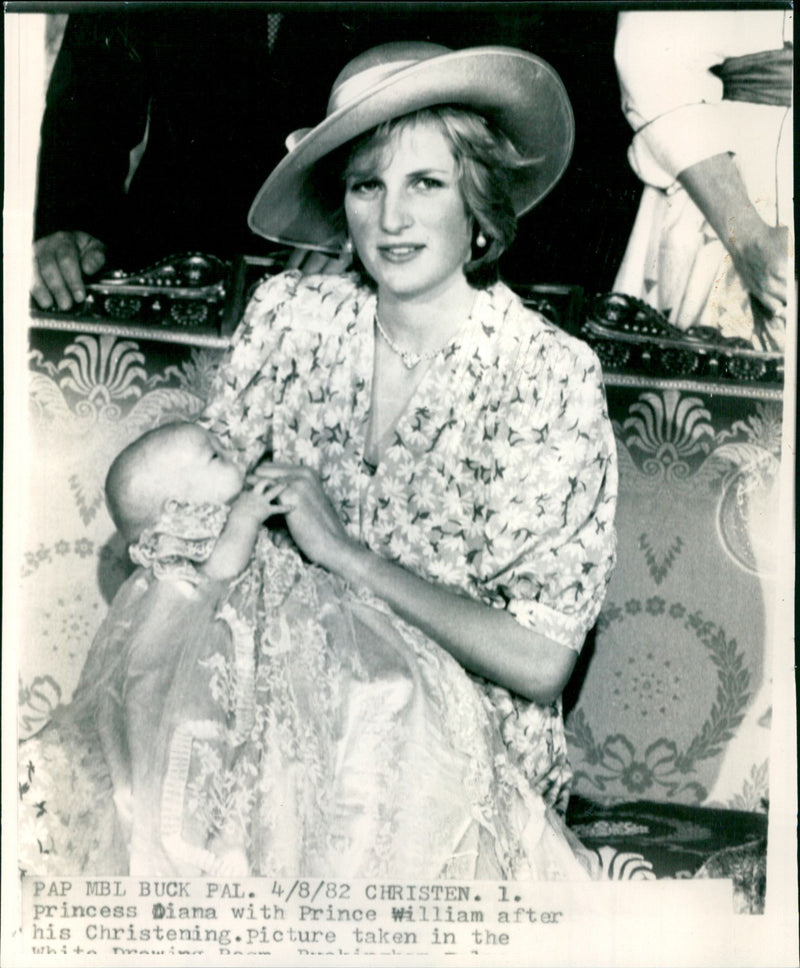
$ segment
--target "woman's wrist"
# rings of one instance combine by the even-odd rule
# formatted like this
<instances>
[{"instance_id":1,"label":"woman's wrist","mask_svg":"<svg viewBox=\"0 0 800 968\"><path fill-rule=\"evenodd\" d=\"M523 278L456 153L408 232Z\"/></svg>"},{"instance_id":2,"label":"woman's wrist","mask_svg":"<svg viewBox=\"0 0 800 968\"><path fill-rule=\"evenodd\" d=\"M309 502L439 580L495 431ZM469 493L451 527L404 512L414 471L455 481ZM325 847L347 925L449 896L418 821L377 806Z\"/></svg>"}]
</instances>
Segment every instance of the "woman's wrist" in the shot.
<instances>
[{"instance_id":1,"label":"woman's wrist","mask_svg":"<svg viewBox=\"0 0 800 968\"><path fill-rule=\"evenodd\" d=\"M352 584L364 587L386 603L399 616L422 631L468 670L541 704L548 704L560 695L573 668L577 653L544 635L521 626L510 614L419 576L348 538L340 545L334 566L328 569ZM503 649L497 649L497 641L503 642Z\"/></svg>"},{"instance_id":2,"label":"woman's wrist","mask_svg":"<svg viewBox=\"0 0 800 968\"><path fill-rule=\"evenodd\" d=\"M344 536L331 563L327 566L329 570L352 584L358 585L364 584L375 557L374 553L359 542L349 537Z\"/></svg>"}]
</instances>

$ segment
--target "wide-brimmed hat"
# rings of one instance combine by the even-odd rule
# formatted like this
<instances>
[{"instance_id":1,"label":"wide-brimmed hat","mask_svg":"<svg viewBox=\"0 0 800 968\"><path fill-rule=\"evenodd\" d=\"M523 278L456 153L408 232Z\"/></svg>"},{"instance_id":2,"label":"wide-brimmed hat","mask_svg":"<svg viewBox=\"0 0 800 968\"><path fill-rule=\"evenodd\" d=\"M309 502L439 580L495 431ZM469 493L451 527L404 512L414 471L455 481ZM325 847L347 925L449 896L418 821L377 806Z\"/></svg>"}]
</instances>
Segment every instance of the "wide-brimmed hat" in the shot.
<instances>
[{"instance_id":1,"label":"wide-brimmed hat","mask_svg":"<svg viewBox=\"0 0 800 968\"><path fill-rule=\"evenodd\" d=\"M548 64L532 54L511 47L491 46L454 50L426 42L402 42L373 47L350 62L334 82L325 119L314 128L298 130L287 138L288 154L270 174L251 206L248 221L251 230L268 239L294 246L339 253L345 240L340 214L343 194L338 200L320 189L319 174L327 155L381 123L427 107L448 104L466 107L483 115L507 135L522 156L534 163L512 173L512 200L517 216L527 212L551 190L566 169L574 142L574 120L569 100L560 78Z\"/></svg>"}]
</instances>

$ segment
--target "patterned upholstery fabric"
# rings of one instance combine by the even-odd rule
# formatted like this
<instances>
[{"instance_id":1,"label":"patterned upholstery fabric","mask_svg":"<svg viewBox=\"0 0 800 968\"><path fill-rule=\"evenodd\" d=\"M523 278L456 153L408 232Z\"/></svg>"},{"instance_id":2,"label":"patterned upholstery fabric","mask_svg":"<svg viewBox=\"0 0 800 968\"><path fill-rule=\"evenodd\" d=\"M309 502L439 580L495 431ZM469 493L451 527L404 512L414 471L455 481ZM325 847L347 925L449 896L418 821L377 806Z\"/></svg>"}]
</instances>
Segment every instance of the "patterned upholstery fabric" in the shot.
<instances>
[{"instance_id":1,"label":"patterned upholstery fabric","mask_svg":"<svg viewBox=\"0 0 800 968\"><path fill-rule=\"evenodd\" d=\"M607 386L620 458L619 559L604 608L565 697L568 736L577 792L593 799L643 799L760 811L767 795L770 698L769 667L780 432L780 400L768 392L729 396L652 382L651 386ZM221 350L140 341L116 335L33 330L30 357L31 499L26 518L26 549L18 579L26 641L20 651L20 730L24 737L42 726L54 705L70 697L92 636L111 597L131 567L104 507L102 485L109 462L122 447L149 427L199 411Z\"/></svg>"},{"instance_id":2,"label":"patterned upholstery fabric","mask_svg":"<svg viewBox=\"0 0 800 968\"><path fill-rule=\"evenodd\" d=\"M617 518L620 540L619 560L596 632L594 651L578 700L568 719L568 737L579 792L588 796L663 800L759 811L767 792L771 686L768 677L773 629L781 407L779 400L719 396L692 390L609 387L609 397L619 451L621 484Z\"/></svg>"}]
</instances>

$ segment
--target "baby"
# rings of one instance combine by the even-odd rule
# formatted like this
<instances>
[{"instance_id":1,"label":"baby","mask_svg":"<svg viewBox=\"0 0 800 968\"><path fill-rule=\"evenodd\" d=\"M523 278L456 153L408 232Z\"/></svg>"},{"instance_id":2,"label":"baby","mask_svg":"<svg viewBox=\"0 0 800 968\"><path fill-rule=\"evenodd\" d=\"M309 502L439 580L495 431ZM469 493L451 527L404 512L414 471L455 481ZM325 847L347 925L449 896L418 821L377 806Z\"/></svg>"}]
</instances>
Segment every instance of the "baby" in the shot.
<instances>
[{"instance_id":1,"label":"baby","mask_svg":"<svg viewBox=\"0 0 800 968\"><path fill-rule=\"evenodd\" d=\"M106 478L106 500L114 524L129 544L133 559L141 564L148 541L170 515L170 508L184 507L183 526L189 529L186 536L206 546L198 549L199 572L217 580L233 579L245 568L253 551L260 526L266 518L284 509L273 503L285 485L253 477L246 483L254 485L245 489L245 471L208 430L196 424L179 421L148 432L125 448L113 462ZM204 508L206 512L206 528L199 520L194 524L189 520L192 514L200 515ZM220 534L208 537L224 523Z\"/></svg>"},{"instance_id":2,"label":"baby","mask_svg":"<svg viewBox=\"0 0 800 968\"><path fill-rule=\"evenodd\" d=\"M112 463L106 479L106 500L113 521L129 545L130 557L138 564L151 568L155 578L172 577L192 597L183 580L194 586L204 577L227 584L240 575L251 561L261 525L267 517L283 510L274 500L285 485L245 475L244 469L208 430L196 424L183 422L166 425L148 432L124 449ZM130 873L159 873L157 858L163 849L171 857L170 843L155 832L159 823L153 819L152 805L162 798L153 781L152 752L157 746L157 724L168 698L174 655L152 651L147 633L139 636L127 659L127 681L123 701L123 727L109 725L103 747L114 778L116 810L130 833ZM231 830L220 830L213 844L198 847L196 867L204 873L225 876L247 875L247 859L238 828ZM175 581L156 587L166 611L185 608L174 596ZM122 730L125 738L121 746L116 738ZM191 682L182 683L191 692Z\"/></svg>"}]
</instances>

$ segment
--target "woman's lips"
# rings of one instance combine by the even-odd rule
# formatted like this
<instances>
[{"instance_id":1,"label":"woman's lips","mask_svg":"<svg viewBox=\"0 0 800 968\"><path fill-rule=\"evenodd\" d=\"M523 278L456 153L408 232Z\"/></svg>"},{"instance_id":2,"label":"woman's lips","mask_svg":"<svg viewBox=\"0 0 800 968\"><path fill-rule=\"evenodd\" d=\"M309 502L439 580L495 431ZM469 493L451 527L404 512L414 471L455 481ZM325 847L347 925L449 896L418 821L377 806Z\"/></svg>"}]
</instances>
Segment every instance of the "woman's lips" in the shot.
<instances>
[{"instance_id":1,"label":"woman's lips","mask_svg":"<svg viewBox=\"0 0 800 968\"><path fill-rule=\"evenodd\" d=\"M425 247L421 244L397 244L393 245L384 245L378 246L378 251L383 259L391 262L399 263L411 260Z\"/></svg>"}]
</instances>

